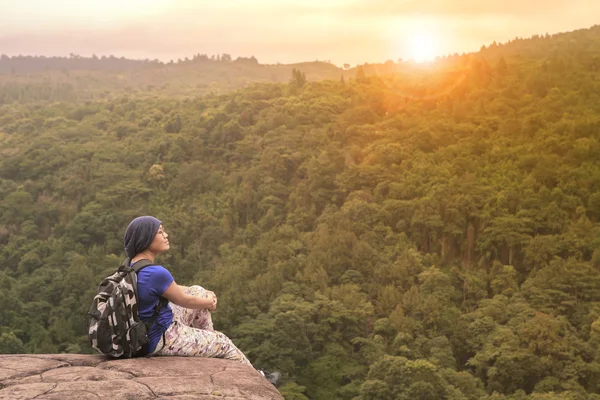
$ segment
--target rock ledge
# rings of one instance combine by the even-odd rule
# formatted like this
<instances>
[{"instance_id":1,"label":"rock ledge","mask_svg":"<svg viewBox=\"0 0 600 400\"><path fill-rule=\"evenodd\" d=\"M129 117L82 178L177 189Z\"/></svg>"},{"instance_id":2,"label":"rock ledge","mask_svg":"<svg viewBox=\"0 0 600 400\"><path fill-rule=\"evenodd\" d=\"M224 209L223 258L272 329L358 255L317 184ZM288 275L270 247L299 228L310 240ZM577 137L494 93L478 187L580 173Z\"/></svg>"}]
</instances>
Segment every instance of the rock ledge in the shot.
<instances>
[{"instance_id":1,"label":"rock ledge","mask_svg":"<svg viewBox=\"0 0 600 400\"><path fill-rule=\"evenodd\" d=\"M230 360L189 357L158 357L123 360L108 359L100 355L54 354L45 355L31 354L0 355L0 399L18 400L23 399L49 400L60 399L189 399L206 400L210 399L247 400L283 400L279 392L254 369Z\"/></svg>"}]
</instances>

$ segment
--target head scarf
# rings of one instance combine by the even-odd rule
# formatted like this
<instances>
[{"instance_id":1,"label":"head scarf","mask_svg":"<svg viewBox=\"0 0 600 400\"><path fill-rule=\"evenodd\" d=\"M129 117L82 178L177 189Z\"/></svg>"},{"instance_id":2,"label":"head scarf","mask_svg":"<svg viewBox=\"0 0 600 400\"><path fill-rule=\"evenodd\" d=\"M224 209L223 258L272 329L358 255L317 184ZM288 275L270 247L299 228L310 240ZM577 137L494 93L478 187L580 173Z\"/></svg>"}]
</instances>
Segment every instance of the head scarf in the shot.
<instances>
[{"instance_id":1,"label":"head scarf","mask_svg":"<svg viewBox=\"0 0 600 400\"><path fill-rule=\"evenodd\" d=\"M161 224L161 221L151 216L142 216L134 219L128 226L125 233L124 240L125 251L128 257L131 258L148 248L156 235Z\"/></svg>"}]
</instances>

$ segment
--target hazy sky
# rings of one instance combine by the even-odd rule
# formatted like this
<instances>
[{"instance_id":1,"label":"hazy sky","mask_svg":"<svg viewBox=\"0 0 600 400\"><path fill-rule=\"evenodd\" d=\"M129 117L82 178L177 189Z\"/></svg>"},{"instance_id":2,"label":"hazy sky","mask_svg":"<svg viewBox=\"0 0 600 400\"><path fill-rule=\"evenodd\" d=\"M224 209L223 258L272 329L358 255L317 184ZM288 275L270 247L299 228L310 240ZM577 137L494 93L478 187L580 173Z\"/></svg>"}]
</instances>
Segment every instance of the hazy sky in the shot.
<instances>
[{"instance_id":1,"label":"hazy sky","mask_svg":"<svg viewBox=\"0 0 600 400\"><path fill-rule=\"evenodd\" d=\"M233 57L254 55L263 63L329 60L338 65L412 58L414 47L424 43L439 55L474 51L494 41L503 42L515 37L527 37L537 33L554 33L589 27L600 22L600 0L289 0L0 0L0 53L9 54L66 55L73 53L87 56L93 54L169 60L201 53L211 54L230 53Z\"/></svg>"}]
</instances>

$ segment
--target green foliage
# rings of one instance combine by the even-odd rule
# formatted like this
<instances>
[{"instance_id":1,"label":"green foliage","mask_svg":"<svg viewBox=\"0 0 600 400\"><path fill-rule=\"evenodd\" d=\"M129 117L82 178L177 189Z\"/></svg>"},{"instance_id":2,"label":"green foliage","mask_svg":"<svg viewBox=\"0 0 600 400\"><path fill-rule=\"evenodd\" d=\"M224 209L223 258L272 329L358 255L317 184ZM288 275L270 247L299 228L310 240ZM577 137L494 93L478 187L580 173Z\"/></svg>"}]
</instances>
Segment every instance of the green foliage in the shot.
<instances>
[{"instance_id":1,"label":"green foliage","mask_svg":"<svg viewBox=\"0 0 600 400\"><path fill-rule=\"evenodd\" d=\"M306 388L302 386L297 385L296 383L291 382L286 384L279 388L280 393L283 395L286 400L308 400L308 398L304 395Z\"/></svg>"},{"instance_id":2,"label":"green foliage","mask_svg":"<svg viewBox=\"0 0 600 400\"><path fill-rule=\"evenodd\" d=\"M7 333L2 333L0 336L0 354L22 354L24 351L24 347L22 342L12 331Z\"/></svg>"}]
</instances>

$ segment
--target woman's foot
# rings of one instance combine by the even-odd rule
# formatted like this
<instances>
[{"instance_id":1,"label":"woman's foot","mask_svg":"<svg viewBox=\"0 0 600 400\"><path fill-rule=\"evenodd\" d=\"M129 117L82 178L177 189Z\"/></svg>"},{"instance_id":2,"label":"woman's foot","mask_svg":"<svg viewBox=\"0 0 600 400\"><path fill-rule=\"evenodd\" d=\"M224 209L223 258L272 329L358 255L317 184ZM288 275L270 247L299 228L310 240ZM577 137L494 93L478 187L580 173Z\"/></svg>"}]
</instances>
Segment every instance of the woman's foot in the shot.
<instances>
[{"instance_id":1,"label":"woman's foot","mask_svg":"<svg viewBox=\"0 0 600 400\"><path fill-rule=\"evenodd\" d=\"M268 381L276 387L278 386L281 376L282 375L278 372L271 372L264 370L260 370L259 368L258 372L262 374Z\"/></svg>"}]
</instances>

